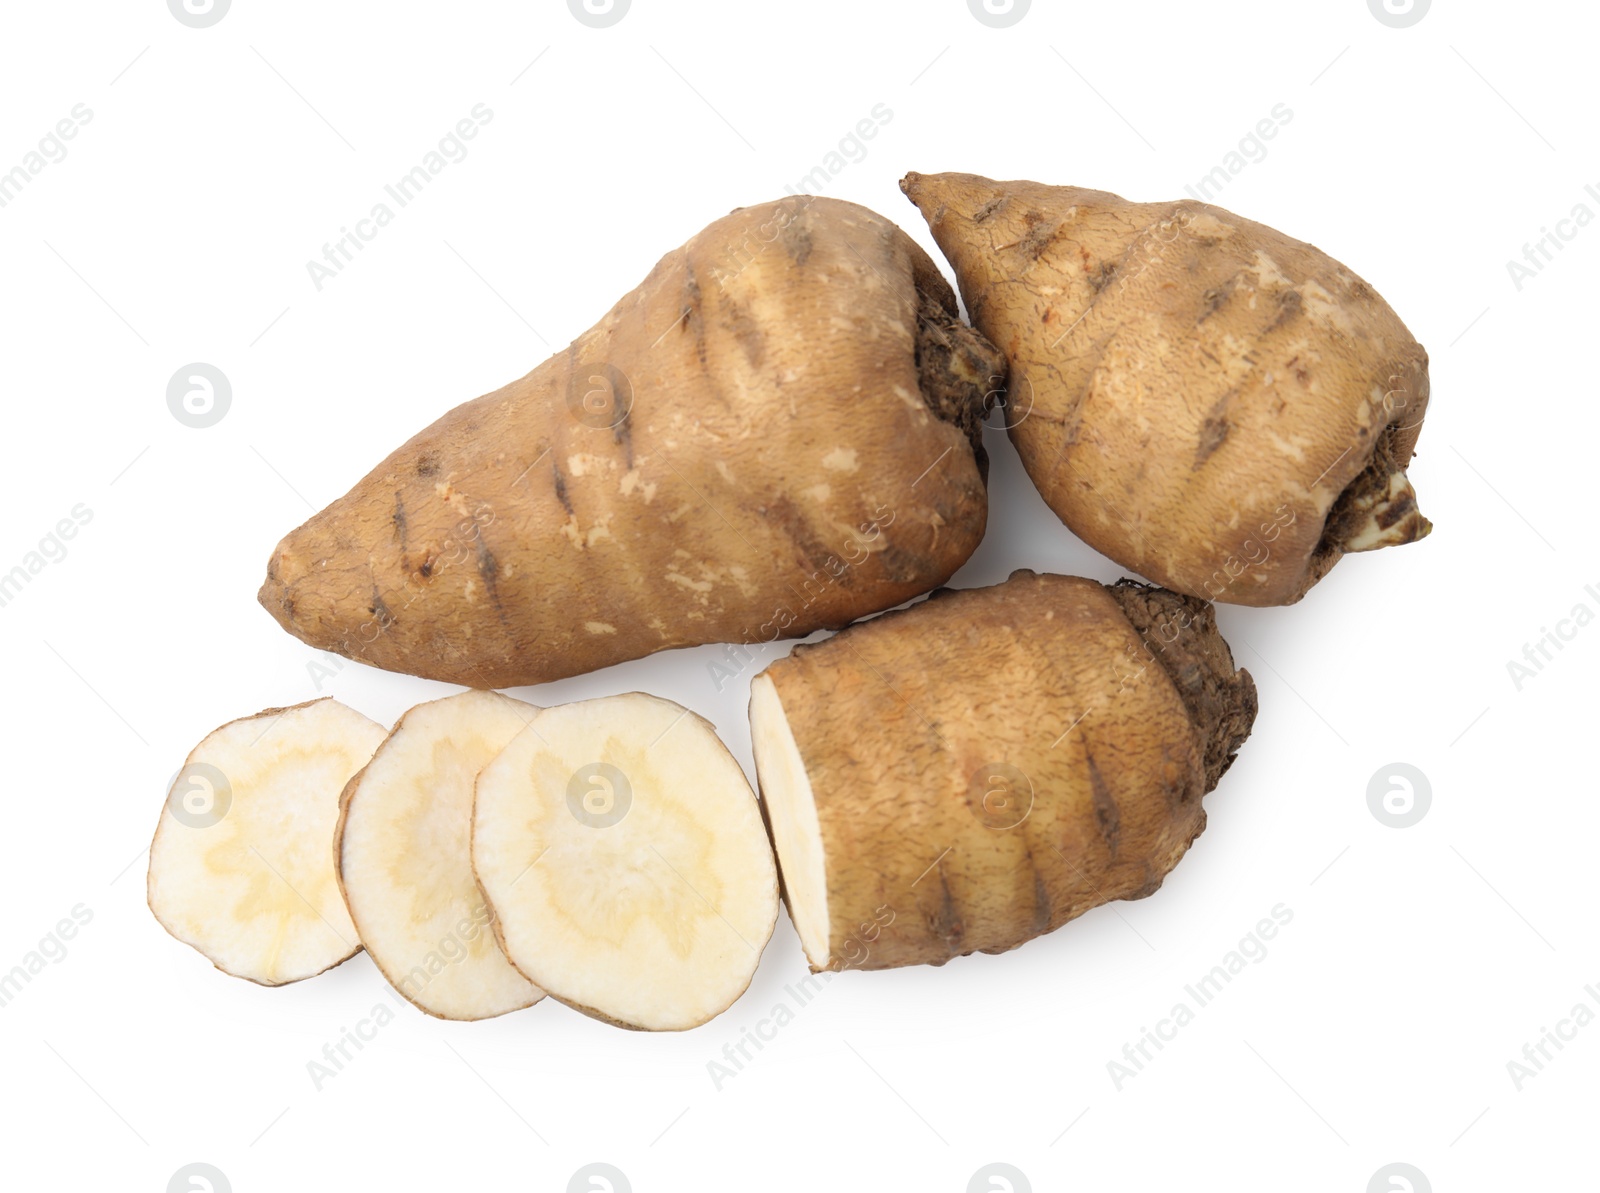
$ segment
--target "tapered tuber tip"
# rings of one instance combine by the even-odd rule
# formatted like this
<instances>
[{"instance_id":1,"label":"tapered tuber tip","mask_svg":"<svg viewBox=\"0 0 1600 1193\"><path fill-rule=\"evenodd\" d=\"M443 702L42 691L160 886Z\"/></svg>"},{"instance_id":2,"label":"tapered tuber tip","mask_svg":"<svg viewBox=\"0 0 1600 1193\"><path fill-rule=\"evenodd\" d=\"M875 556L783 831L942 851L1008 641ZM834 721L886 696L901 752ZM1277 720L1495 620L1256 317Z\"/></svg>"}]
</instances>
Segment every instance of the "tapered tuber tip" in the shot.
<instances>
[{"instance_id":1,"label":"tapered tuber tip","mask_svg":"<svg viewBox=\"0 0 1600 1193\"><path fill-rule=\"evenodd\" d=\"M900 189L932 225L942 223L947 212L968 221L985 209L986 205L1004 196L1006 187L982 176L955 172L928 174L909 172L901 180Z\"/></svg>"},{"instance_id":2,"label":"tapered tuber tip","mask_svg":"<svg viewBox=\"0 0 1600 1193\"><path fill-rule=\"evenodd\" d=\"M303 610L297 607L296 593L307 572L304 553L299 549L296 531L280 542L269 558L265 578L258 591L257 598L260 604L284 630L303 641L310 642L304 627Z\"/></svg>"},{"instance_id":3,"label":"tapered tuber tip","mask_svg":"<svg viewBox=\"0 0 1600 1193\"><path fill-rule=\"evenodd\" d=\"M257 594L258 603L285 629L294 632L292 606L287 587L275 575L276 555L273 564L269 565L268 573Z\"/></svg>"},{"instance_id":4,"label":"tapered tuber tip","mask_svg":"<svg viewBox=\"0 0 1600 1193\"><path fill-rule=\"evenodd\" d=\"M926 177L916 172L909 172L899 182L900 189L910 202L926 215L926 211L923 206L923 199L925 190Z\"/></svg>"}]
</instances>

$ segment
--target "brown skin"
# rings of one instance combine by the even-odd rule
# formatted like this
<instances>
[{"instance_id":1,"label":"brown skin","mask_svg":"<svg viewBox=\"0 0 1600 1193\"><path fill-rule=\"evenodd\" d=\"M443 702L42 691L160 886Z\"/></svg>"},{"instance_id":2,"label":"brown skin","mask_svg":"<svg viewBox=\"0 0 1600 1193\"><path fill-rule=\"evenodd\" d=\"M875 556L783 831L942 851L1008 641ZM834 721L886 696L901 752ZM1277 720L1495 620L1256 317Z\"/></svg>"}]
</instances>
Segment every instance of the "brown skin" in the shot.
<instances>
[{"instance_id":1,"label":"brown skin","mask_svg":"<svg viewBox=\"0 0 1600 1193\"><path fill-rule=\"evenodd\" d=\"M1415 541L1430 530L1403 475L1416 443L1429 395L1426 353L1370 285L1318 249L1196 200L1137 205L1105 192L954 174L912 175L901 182L952 264L974 325L1005 352L1010 364L1007 423L1024 465L1048 504L1077 535L1111 558L1173 589L1206 599L1260 606L1294 603L1347 552Z\"/></svg>"},{"instance_id":2,"label":"brown skin","mask_svg":"<svg viewBox=\"0 0 1600 1193\"><path fill-rule=\"evenodd\" d=\"M967 953L1007 951L1111 900L1152 894L1206 824L1200 798L1212 788L1249 732L1257 705L1249 673L1235 670L1208 604L1157 588L1020 572L994 588L938 593L920 605L852 627L822 643L801 646L769 669L812 785L826 858L830 957L814 969L880 968L945 961Z\"/></svg>"},{"instance_id":3,"label":"brown skin","mask_svg":"<svg viewBox=\"0 0 1600 1193\"><path fill-rule=\"evenodd\" d=\"M891 607L943 583L973 552L986 526L986 496L979 426L1003 368L997 352L958 320L955 296L925 253L890 221L854 204L805 196L734 211L670 253L592 329L522 379L454 409L389 456L351 491L284 539L272 556L259 600L286 629L307 643L372 665L468 686L495 688L552 681L672 647L800 636Z\"/></svg>"}]
</instances>

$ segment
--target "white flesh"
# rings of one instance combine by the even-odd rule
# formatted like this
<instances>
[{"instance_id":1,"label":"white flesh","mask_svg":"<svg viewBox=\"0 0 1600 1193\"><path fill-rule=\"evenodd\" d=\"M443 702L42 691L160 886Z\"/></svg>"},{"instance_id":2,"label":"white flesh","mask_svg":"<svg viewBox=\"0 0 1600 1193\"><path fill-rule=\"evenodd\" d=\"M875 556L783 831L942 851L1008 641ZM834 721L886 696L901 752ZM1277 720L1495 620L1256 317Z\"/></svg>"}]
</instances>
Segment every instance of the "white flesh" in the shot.
<instances>
[{"instance_id":1,"label":"white flesh","mask_svg":"<svg viewBox=\"0 0 1600 1193\"><path fill-rule=\"evenodd\" d=\"M824 847L811 783L776 688L769 677L760 674L752 681L750 712L753 751L761 790L783 879L787 906L808 960L815 969L828 968L831 957Z\"/></svg>"},{"instance_id":2,"label":"white flesh","mask_svg":"<svg viewBox=\"0 0 1600 1193\"><path fill-rule=\"evenodd\" d=\"M345 899L363 945L386 978L421 1010L445 1019L472 1020L488 1018L532 1005L544 995L505 960L493 935L489 911L472 872L470 854L472 805L476 776L538 714L536 707L490 691L469 691L410 709L347 791L335 852Z\"/></svg>"},{"instance_id":3,"label":"white flesh","mask_svg":"<svg viewBox=\"0 0 1600 1193\"><path fill-rule=\"evenodd\" d=\"M386 737L384 728L334 700L325 699L232 722L211 733L192 752L170 791L150 850L148 902L158 921L175 937L195 948L225 972L269 986L312 977L359 952L358 937L339 891L330 845L338 819L340 792ZM226 810L220 800L207 809L208 767L226 779Z\"/></svg>"},{"instance_id":4,"label":"white flesh","mask_svg":"<svg viewBox=\"0 0 1600 1193\"><path fill-rule=\"evenodd\" d=\"M723 1011L747 988L776 920L777 890L772 854L748 780L708 723L670 702L637 693L581 702L543 711L478 778L473 829L473 861L478 880L496 913L496 927L507 955L524 975L560 1000L610 1022L654 1031L695 1027ZM602 777L578 774L596 764L616 770Z\"/></svg>"}]
</instances>

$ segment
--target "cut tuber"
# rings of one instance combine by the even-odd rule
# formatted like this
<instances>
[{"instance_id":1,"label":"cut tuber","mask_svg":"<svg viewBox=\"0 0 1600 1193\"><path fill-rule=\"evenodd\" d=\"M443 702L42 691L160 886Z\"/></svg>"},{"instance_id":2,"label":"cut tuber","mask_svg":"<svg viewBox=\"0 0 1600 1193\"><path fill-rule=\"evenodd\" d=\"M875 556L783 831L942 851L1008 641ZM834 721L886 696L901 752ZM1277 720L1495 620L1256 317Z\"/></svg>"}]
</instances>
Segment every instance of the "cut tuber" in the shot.
<instances>
[{"instance_id":1,"label":"cut tuber","mask_svg":"<svg viewBox=\"0 0 1600 1193\"><path fill-rule=\"evenodd\" d=\"M330 847L338 817L340 793L385 738L385 729L338 702L324 699L289 708L269 710L222 726L196 746L172 784L150 850L147 892L151 911L170 934L199 951L223 971L270 987L311 977L340 963L360 950L357 933L341 897Z\"/></svg>"},{"instance_id":2,"label":"cut tuber","mask_svg":"<svg viewBox=\"0 0 1600 1193\"><path fill-rule=\"evenodd\" d=\"M751 717L755 761L790 914L813 970L872 969L945 961L965 953L1007 951L1111 900L1152 894L1206 824L1202 803L1248 734L1257 708L1253 681L1234 664L1207 602L1127 581L1108 587L1087 580L1021 571L994 588L940 592L918 605L855 626L773 664L752 682Z\"/></svg>"}]
</instances>

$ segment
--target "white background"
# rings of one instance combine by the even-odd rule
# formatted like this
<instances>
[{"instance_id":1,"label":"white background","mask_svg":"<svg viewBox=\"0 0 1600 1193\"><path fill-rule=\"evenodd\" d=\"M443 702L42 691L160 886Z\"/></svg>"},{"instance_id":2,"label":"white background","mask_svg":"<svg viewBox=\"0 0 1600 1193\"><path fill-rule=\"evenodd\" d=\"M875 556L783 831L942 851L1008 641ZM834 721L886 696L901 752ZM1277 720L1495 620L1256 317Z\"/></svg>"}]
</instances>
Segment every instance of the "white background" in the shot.
<instances>
[{"instance_id":1,"label":"white background","mask_svg":"<svg viewBox=\"0 0 1600 1193\"><path fill-rule=\"evenodd\" d=\"M962 1189L984 1163L1014 1164L1034 1188L1360 1190L1388 1162L1414 1164L1437 1191L1592 1187L1600 1026L1587 1027L1518 1091L1506 1065L1600 984L1592 862L1600 814L1593 760L1600 626L1586 627L1519 692L1506 665L1581 602L1600 614L1594 508L1596 222L1519 291L1505 265L1600 186L1593 143L1593 9L1442 0L1413 28L1386 28L1361 0L1036 4L1013 28L986 28L962 3L636 3L615 27L585 28L558 2L425 5L240 1L211 29L185 28L159 1L7 5L0 45L0 171L16 165L79 102L94 118L0 213L0 315L9 378L1 572L82 502L94 518L0 615L10 713L0 970L18 963L79 903L94 919L0 1014L7 1188L161 1190L184 1163L213 1163L237 1190L563 1188L585 1162L613 1163L636 1189ZM143 855L169 780L194 742L226 719L328 693L385 722L446 687L350 664L317 687L310 650L283 633L254 601L272 544L445 408L517 377L588 326L666 251L727 210L780 195L881 102L894 117L825 191L885 212L934 249L895 182L911 168L1090 185L1144 200L1178 197L1280 102L1294 117L1216 201L1317 244L1371 280L1431 351L1434 398L1412 476L1436 533L1422 545L1346 560L1297 608L1219 611L1222 627L1260 687L1261 717L1235 768L1208 801L1211 826L1155 898L1103 908L1013 954L838 978L719 1092L706 1065L781 1002L806 967L785 918L745 999L709 1026L684 1034L622 1033L551 1002L487 1024L444 1024L406 1008L320 1093L305 1064L387 996L365 955L315 980L273 991L228 978L163 932L144 906ZM1002 435L992 433L991 531L956 584L991 584L1020 565L1114 579L1120 570L1076 541L1038 500ZM747 683L714 689L708 646L516 693L542 703L643 688L709 716L748 768ZM458 161L319 293L305 267L480 102L495 115ZM1280 902L1294 918L1254 963L1119 1092L1106 1068ZM234 387L227 417L198 431L168 413L167 379L193 360L217 365ZM1420 767L1433 791L1427 817L1399 831L1368 811L1368 781L1396 761Z\"/></svg>"}]
</instances>

